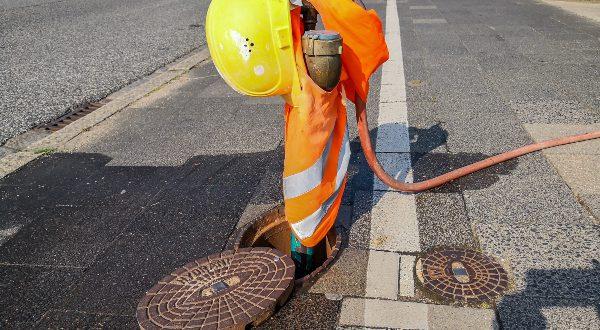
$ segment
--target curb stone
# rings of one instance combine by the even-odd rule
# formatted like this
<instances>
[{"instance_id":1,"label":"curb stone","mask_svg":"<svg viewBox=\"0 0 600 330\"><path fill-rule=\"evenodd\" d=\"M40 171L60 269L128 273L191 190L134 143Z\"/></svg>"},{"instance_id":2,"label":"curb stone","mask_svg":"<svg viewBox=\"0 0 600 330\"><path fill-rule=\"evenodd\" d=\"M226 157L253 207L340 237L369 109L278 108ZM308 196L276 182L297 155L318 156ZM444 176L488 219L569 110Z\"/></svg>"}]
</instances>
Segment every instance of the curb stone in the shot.
<instances>
[{"instance_id":1,"label":"curb stone","mask_svg":"<svg viewBox=\"0 0 600 330\"><path fill-rule=\"evenodd\" d=\"M210 55L207 48L203 48L192 52L186 56L166 66L166 70L160 72L161 68L157 70L158 74L154 77L150 76L150 79L130 90L127 90L129 85L122 88L123 93L116 92L117 97L95 111L71 123L60 130L49 135L29 145L23 150L13 153L9 153L0 159L0 179L17 170L28 163L43 155L43 153L36 153L35 150L44 149L58 149L71 140L83 132L97 125L106 119L126 108L133 103L173 80L181 76L187 72L193 67L209 59Z\"/></svg>"}]
</instances>

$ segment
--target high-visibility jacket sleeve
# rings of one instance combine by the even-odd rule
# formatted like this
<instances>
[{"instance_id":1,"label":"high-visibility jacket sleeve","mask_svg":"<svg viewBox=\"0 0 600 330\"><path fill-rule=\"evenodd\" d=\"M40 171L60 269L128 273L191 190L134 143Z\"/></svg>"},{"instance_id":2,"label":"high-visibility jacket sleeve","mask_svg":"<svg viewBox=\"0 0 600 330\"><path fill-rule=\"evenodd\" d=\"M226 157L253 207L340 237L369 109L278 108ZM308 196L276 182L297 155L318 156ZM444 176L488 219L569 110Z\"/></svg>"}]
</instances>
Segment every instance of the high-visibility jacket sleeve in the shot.
<instances>
[{"instance_id":1,"label":"high-visibility jacket sleeve","mask_svg":"<svg viewBox=\"0 0 600 330\"><path fill-rule=\"evenodd\" d=\"M343 39L342 61L343 65L342 82L348 99L354 102L356 95L366 101L369 89L369 79L373 72L389 58L389 54L385 40L381 21L374 10L365 10L351 0L310 0L311 4L315 7L321 16L326 29L340 33Z\"/></svg>"}]
</instances>

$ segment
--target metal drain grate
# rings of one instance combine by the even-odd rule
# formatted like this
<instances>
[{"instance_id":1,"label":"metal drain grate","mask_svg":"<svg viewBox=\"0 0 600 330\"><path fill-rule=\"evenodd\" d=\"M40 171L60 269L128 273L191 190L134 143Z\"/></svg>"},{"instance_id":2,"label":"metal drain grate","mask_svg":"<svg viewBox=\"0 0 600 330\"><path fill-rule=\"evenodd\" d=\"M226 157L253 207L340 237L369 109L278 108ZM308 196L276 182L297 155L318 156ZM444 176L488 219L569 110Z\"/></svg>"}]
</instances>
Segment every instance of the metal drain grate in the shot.
<instances>
[{"instance_id":1,"label":"metal drain grate","mask_svg":"<svg viewBox=\"0 0 600 330\"><path fill-rule=\"evenodd\" d=\"M142 329L169 328L173 329L190 328L237 328L243 329L250 324L257 325L271 316L276 307L284 303L293 289L294 264L291 258L277 250L268 248L245 248L234 251L230 250L204 258L188 264L162 279L159 283L149 290L138 305L137 312L138 323Z\"/></svg>"},{"instance_id":2,"label":"metal drain grate","mask_svg":"<svg viewBox=\"0 0 600 330\"><path fill-rule=\"evenodd\" d=\"M443 298L466 303L480 303L494 300L505 291L508 285L508 275L501 265L492 258L483 254L470 250L458 248L439 248L430 251L420 258L417 264L417 275L425 289Z\"/></svg>"},{"instance_id":3,"label":"metal drain grate","mask_svg":"<svg viewBox=\"0 0 600 330\"><path fill-rule=\"evenodd\" d=\"M102 101L89 103L77 108L69 113L66 114L48 123L37 126L36 129L40 129L48 131L55 132L63 128L74 121L81 118L98 109L109 102L111 101L107 99Z\"/></svg>"}]
</instances>

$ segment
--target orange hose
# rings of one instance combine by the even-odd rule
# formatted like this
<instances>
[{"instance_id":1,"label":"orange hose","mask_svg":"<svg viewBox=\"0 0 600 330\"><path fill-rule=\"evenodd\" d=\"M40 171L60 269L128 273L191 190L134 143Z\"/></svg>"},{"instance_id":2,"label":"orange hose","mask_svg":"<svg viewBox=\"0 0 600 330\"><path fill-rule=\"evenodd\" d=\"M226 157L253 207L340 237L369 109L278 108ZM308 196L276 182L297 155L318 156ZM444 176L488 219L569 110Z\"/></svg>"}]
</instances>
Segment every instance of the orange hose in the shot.
<instances>
[{"instance_id":1,"label":"orange hose","mask_svg":"<svg viewBox=\"0 0 600 330\"><path fill-rule=\"evenodd\" d=\"M370 138L366 113L366 103L357 97L356 100L356 115L358 126L358 131L361 145L369 166L380 180L390 187L397 190L405 192L420 192L437 187L454 180L472 173L500 163L526 154L544 149L567 144L600 138L600 131L549 140L529 145L490 157L431 179L416 183L407 183L398 181L388 174L385 171L379 162L373 149Z\"/></svg>"}]
</instances>

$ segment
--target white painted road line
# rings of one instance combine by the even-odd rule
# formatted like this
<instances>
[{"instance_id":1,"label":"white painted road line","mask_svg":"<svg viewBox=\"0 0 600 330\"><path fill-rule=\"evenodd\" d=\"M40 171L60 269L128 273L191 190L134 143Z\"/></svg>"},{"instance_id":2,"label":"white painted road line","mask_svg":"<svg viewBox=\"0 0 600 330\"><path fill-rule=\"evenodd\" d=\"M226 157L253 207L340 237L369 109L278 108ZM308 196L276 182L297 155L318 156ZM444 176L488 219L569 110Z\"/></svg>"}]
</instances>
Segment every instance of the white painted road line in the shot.
<instances>
[{"instance_id":1,"label":"white painted road line","mask_svg":"<svg viewBox=\"0 0 600 330\"><path fill-rule=\"evenodd\" d=\"M410 151L408 126L406 102L399 102L397 103L380 103L378 121L379 126L377 130L377 138L375 148L376 152L402 152L406 153ZM382 92L385 90L382 86Z\"/></svg>"},{"instance_id":2,"label":"white painted road line","mask_svg":"<svg viewBox=\"0 0 600 330\"><path fill-rule=\"evenodd\" d=\"M409 253L420 252L420 247L415 200L413 195L396 192L373 192L373 198L374 204L372 208L371 216L370 249Z\"/></svg>"},{"instance_id":3,"label":"white painted road line","mask_svg":"<svg viewBox=\"0 0 600 330\"><path fill-rule=\"evenodd\" d=\"M377 153L378 160L387 173L391 174L397 180L407 182L413 182L413 176L410 158L410 154L406 152L404 153ZM373 191L393 191L395 190L386 185L375 176L374 178Z\"/></svg>"},{"instance_id":4,"label":"white painted road line","mask_svg":"<svg viewBox=\"0 0 600 330\"><path fill-rule=\"evenodd\" d=\"M397 301L400 287L406 295L410 290L408 277L400 278L400 272L411 263L409 258L404 260L405 264L401 266L402 258L398 252L420 252L420 247L416 209L415 195L392 191L375 177L371 214L370 247L366 279L365 295L370 298L345 298L342 305L339 322L341 326L408 328L428 328L428 306L424 304L409 303ZM406 98L406 91L399 21L396 0L387 0L385 35L391 58L382 66L382 78L380 95L376 149L377 155L385 169L394 176L406 182L413 182L410 158L410 147Z\"/></svg>"},{"instance_id":5,"label":"white painted road line","mask_svg":"<svg viewBox=\"0 0 600 330\"><path fill-rule=\"evenodd\" d=\"M399 19L395 0L388 0L386 8L386 30L385 35L391 59L383 65L381 93L386 99L380 99L378 121L378 127L383 129L384 134L378 134L376 146L385 152L378 150L377 155L385 170L399 180L409 182L413 181L410 157L410 149L408 131L409 127L405 95L406 91ZM415 195L396 192L373 193L373 206L371 214L371 226L370 245L371 249L401 252L420 252L418 225L416 211ZM390 191L391 189L383 184L379 179L375 177L373 190L378 191ZM401 146L394 151L394 145Z\"/></svg>"}]
</instances>

